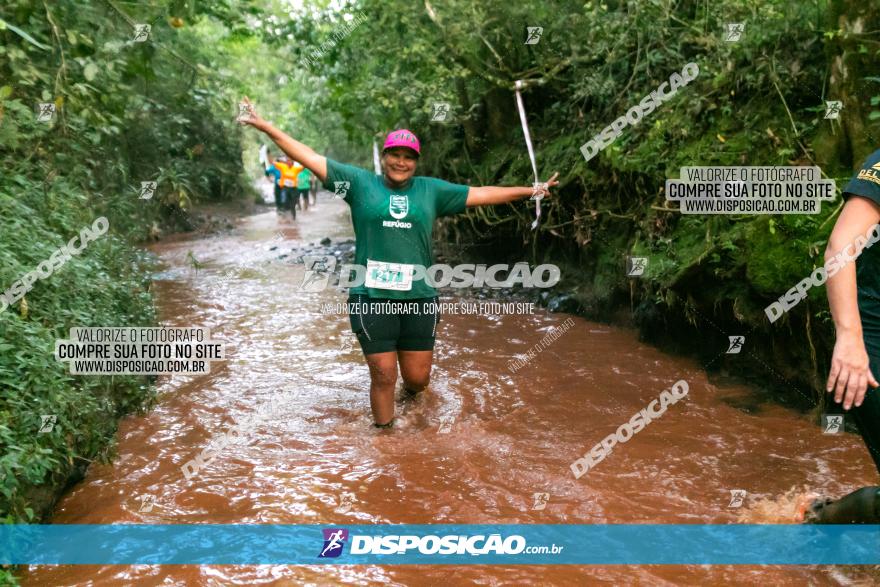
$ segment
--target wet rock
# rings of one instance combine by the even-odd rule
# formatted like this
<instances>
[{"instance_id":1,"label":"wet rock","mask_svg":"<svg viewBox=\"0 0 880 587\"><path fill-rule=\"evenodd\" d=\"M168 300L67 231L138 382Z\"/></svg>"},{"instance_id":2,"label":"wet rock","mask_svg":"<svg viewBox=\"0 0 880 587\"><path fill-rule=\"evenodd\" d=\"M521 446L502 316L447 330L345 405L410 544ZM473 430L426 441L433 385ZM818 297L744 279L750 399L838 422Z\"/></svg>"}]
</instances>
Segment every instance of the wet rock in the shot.
<instances>
[{"instance_id":1,"label":"wet rock","mask_svg":"<svg viewBox=\"0 0 880 587\"><path fill-rule=\"evenodd\" d=\"M269 248L270 251L274 251L278 249L278 246L276 245L274 245Z\"/></svg>"},{"instance_id":2,"label":"wet rock","mask_svg":"<svg viewBox=\"0 0 880 587\"><path fill-rule=\"evenodd\" d=\"M550 297L547 307L550 312L560 312L577 313L579 307L579 303L571 293L563 293L561 294L557 294Z\"/></svg>"},{"instance_id":3,"label":"wet rock","mask_svg":"<svg viewBox=\"0 0 880 587\"><path fill-rule=\"evenodd\" d=\"M332 241L331 240L329 237L326 237L320 241L320 244L326 246L330 245Z\"/></svg>"}]
</instances>

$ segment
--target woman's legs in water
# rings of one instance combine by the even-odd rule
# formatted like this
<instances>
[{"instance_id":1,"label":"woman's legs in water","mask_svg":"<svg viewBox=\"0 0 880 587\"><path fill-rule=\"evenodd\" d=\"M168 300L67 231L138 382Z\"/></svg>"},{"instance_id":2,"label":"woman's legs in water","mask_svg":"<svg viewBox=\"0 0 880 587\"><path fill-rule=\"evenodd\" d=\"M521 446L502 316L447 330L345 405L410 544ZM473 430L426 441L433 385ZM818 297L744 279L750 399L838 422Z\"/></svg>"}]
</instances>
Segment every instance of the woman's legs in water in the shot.
<instances>
[{"instance_id":1,"label":"woman's legs in water","mask_svg":"<svg viewBox=\"0 0 880 587\"><path fill-rule=\"evenodd\" d=\"M371 383L370 388L370 402L375 425L380 426L390 425L394 417L394 397L399 364L405 390L411 393L416 393L426 388L430 378L433 351L394 351L365 355L369 367Z\"/></svg>"},{"instance_id":2,"label":"woman's legs in water","mask_svg":"<svg viewBox=\"0 0 880 587\"><path fill-rule=\"evenodd\" d=\"M415 300L394 300L369 297L363 294L354 294L349 297L350 313L349 317L352 330L356 335L363 351L370 371L370 400L375 426L390 426L394 416L394 399L399 365L405 388L410 394L422 391L429 383L436 329L439 320L435 297Z\"/></svg>"},{"instance_id":3,"label":"woman's legs in water","mask_svg":"<svg viewBox=\"0 0 880 587\"><path fill-rule=\"evenodd\" d=\"M397 376L397 353L392 351L366 355L366 359L370 373L370 403L375 426L381 426L391 425L394 415L394 393Z\"/></svg>"},{"instance_id":4,"label":"woman's legs in water","mask_svg":"<svg viewBox=\"0 0 880 587\"><path fill-rule=\"evenodd\" d=\"M401 350L397 352L404 389L409 393L414 394L424 390L427 386L429 382L433 356L433 351L409 351Z\"/></svg>"}]
</instances>

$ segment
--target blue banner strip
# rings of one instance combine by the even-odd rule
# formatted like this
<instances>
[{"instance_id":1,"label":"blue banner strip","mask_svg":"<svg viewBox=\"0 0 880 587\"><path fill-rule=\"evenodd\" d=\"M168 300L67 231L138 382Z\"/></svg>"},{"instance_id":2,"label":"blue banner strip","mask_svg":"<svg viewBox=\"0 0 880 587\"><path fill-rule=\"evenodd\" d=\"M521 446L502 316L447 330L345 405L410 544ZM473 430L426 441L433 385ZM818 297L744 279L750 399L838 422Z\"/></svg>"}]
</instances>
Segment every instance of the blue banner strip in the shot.
<instances>
[{"instance_id":1,"label":"blue banner strip","mask_svg":"<svg viewBox=\"0 0 880 587\"><path fill-rule=\"evenodd\" d=\"M93 564L97 565L180 564L252 565L259 564L526 564L734 564L738 565L853 564L880 564L880 525L649 525L360 525L342 526L246 524L234 525L159 525L115 524L107 525L0 525L0 564Z\"/></svg>"}]
</instances>

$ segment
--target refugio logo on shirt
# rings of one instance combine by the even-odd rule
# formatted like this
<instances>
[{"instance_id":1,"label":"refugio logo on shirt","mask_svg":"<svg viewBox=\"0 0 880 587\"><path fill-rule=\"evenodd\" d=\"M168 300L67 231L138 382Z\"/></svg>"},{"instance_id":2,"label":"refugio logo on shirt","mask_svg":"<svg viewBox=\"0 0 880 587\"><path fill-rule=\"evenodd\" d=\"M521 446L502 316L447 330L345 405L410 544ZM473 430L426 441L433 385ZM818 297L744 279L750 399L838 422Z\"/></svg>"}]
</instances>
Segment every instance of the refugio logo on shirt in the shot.
<instances>
[{"instance_id":1,"label":"refugio logo on shirt","mask_svg":"<svg viewBox=\"0 0 880 587\"><path fill-rule=\"evenodd\" d=\"M383 227L390 228L411 228L412 224L408 222L400 222L400 220L406 217L408 213L408 195L391 194L389 202L389 214L397 220L391 221L387 220L383 221Z\"/></svg>"},{"instance_id":2,"label":"refugio logo on shirt","mask_svg":"<svg viewBox=\"0 0 880 587\"><path fill-rule=\"evenodd\" d=\"M389 207L389 212L392 217L399 220L407 216L408 212L408 195L401 195L393 194L390 196Z\"/></svg>"}]
</instances>

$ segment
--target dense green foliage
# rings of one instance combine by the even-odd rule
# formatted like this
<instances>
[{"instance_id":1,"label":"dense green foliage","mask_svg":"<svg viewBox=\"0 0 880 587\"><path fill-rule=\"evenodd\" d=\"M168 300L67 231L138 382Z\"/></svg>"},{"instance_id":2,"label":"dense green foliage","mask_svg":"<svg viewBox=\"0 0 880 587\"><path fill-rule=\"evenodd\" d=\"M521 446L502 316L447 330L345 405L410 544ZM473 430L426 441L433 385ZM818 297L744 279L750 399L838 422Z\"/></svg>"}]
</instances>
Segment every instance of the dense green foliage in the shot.
<instances>
[{"instance_id":1,"label":"dense green foliage","mask_svg":"<svg viewBox=\"0 0 880 587\"><path fill-rule=\"evenodd\" d=\"M132 2L39 2L15 0L0 6L0 249L0 290L4 291L101 215L109 220L110 230L49 277L37 281L23 299L0 313L0 517L10 522L42 516L65 481L85 464L104 455L120 416L149 402L152 387L145 378L71 376L53 354L54 342L76 326L152 325L156 320L149 288L150 258L133 246L165 227L187 227L187 210L194 201L228 199L246 193L241 160L240 131L235 123L238 99L217 65L225 56L209 43L216 22L222 22L227 34L248 35L243 19L247 13L231 2L213 2L197 11L180 1L132 8ZM38 121L37 104L52 103L57 108L52 121ZM152 24L149 40L135 42L134 23ZM158 182L153 199L138 198L142 181ZM41 415L55 415L58 420L51 431L40 433Z\"/></svg>"},{"instance_id":2,"label":"dense green foliage","mask_svg":"<svg viewBox=\"0 0 880 587\"><path fill-rule=\"evenodd\" d=\"M533 181L512 92L515 79L526 82L525 101L542 178L560 170L562 183L558 197L544 206L545 219L538 233L530 232L531 209L521 205L476 210L444 228L446 238L460 253L476 242L503 243L510 257L564 263L566 284L581 311L605 317L619 307L631 308L645 335L686 349L696 339L707 362L726 348L727 335L750 333L782 376L753 361L754 372L777 384L815 389L828 350L830 329L823 289L815 287L808 300L770 329L762 309L818 266L840 202L828 202L818 216L683 216L665 202L662 185L685 165L818 165L841 186L867 154L877 148L879 78L866 74L877 60L877 43L869 33L880 28L880 11L855 2L795 2L788 0L522 2L450 0L387 4L378 0L351 2L345 13L302 13L280 28L266 27L280 50L313 61L315 47L326 47L345 20L364 13L365 21L299 72L304 87L327 87L310 105L307 136L338 133L337 115L359 154L354 161L368 166L371 138L394 127L408 126L423 139L422 172L462 183L522 185ZM578 148L690 61L699 64L699 77L587 163ZM645 278L627 278L624 268L629 255L649 257ZM842 99L846 106L840 120L824 120L824 99ZM450 102L453 116L447 123L430 121L434 102ZM739 42L725 42L725 23L746 23ZM540 42L526 45L526 26L543 26Z\"/></svg>"}]
</instances>

